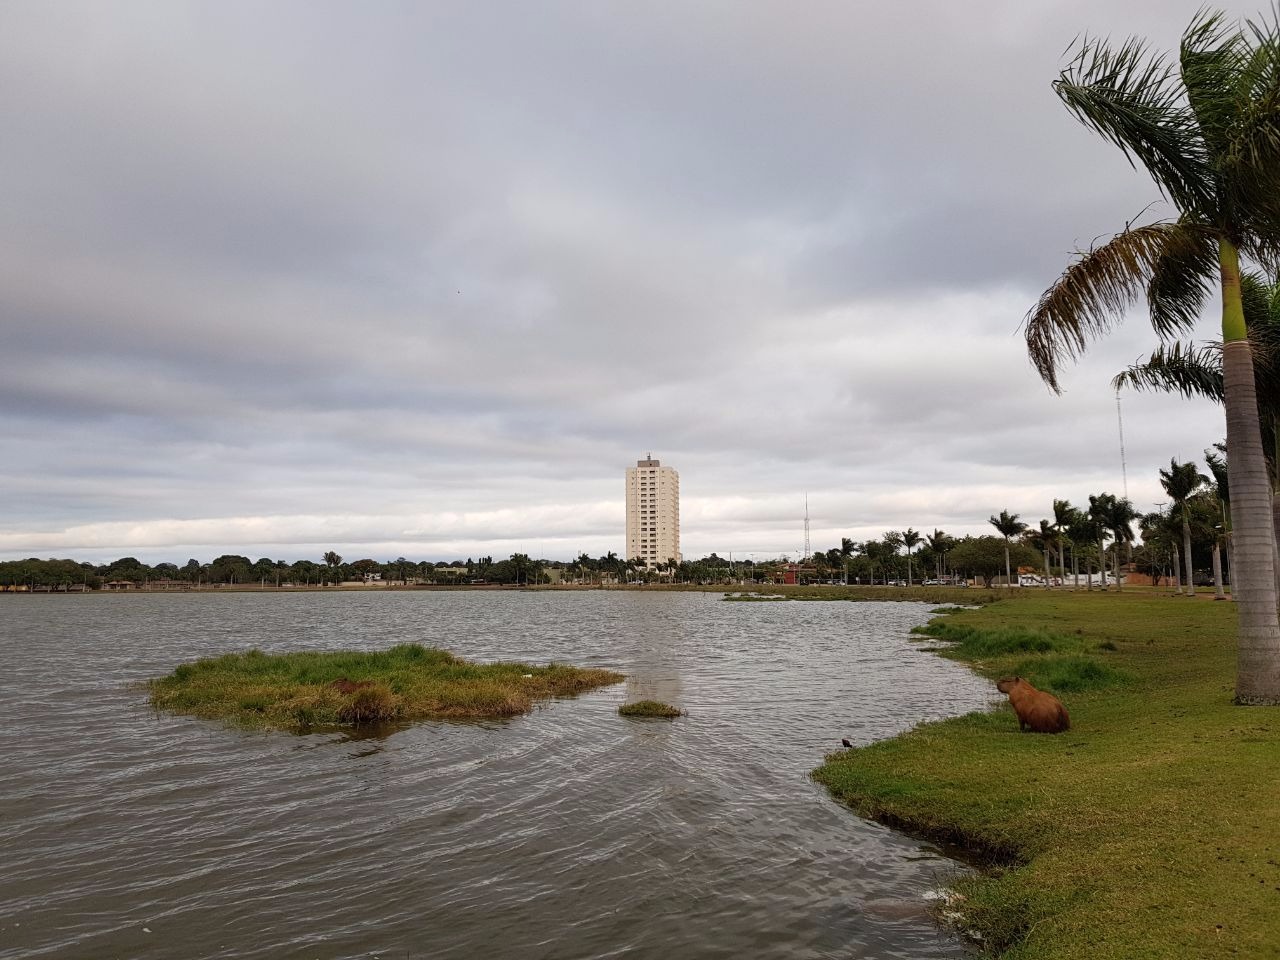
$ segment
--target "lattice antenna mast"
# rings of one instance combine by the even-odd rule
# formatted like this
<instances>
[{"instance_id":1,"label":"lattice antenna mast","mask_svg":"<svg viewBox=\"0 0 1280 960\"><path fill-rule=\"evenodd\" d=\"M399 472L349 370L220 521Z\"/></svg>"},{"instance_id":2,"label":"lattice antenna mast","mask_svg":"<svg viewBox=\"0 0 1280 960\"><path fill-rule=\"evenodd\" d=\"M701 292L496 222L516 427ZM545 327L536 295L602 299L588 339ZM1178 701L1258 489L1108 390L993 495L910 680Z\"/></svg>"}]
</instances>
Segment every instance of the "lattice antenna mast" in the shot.
<instances>
[{"instance_id":1,"label":"lattice antenna mast","mask_svg":"<svg viewBox=\"0 0 1280 960\"><path fill-rule=\"evenodd\" d=\"M803 560L807 560L811 555L810 532L810 523L807 494L806 492L805 498L804 533L804 549Z\"/></svg>"},{"instance_id":2,"label":"lattice antenna mast","mask_svg":"<svg viewBox=\"0 0 1280 960\"><path fill-rule=\"evenodd\" d=\"M1121 409L1121 397L1118 389L1116 392L1116 406L1119 432L1120 454L1120 458L1122 470L1122 479L1125 499L1128 500L1127 477L1127 470L1124 435L1123 428L1123 421Z\"/></svg>"}]
</instances>

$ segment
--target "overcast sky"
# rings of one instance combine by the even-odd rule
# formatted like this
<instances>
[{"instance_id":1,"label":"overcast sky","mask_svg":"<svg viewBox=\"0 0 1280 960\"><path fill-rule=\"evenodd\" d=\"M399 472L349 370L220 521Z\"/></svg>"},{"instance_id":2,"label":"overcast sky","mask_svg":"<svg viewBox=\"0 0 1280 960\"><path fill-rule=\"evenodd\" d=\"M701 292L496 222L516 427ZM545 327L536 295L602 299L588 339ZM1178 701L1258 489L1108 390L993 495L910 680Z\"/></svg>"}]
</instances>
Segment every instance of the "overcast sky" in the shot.
<instances>
[{"instance_id":1,"label":"overcast sky","mask_svg":"<svg viewBox=\"0 0 1280 960\"><path fill-rule=\"evenodd\" d=\"M902 528L991 533L986 517L1007 508L1035 524L1055 498L1124 491L1113 375L1156 342L1140 315L1095 347L1052 396L1029 365L1018 324L1077 249L1120 229L1159 196L1149 179L1071 117L1050 89L1077 34L1141 35L1170 50L1201 0L848 3L672 2L58 2L0 2L0 558L207 560L222 552L316 561L325 550L381 560L624 552L624 470L649 452L681 473L684 555L799 553L806 492L815 549ZM1143 511L1164 499L1155 471L1172 457L1191 460L1225 433L1219 409L1162 395L1124 395L1128 494ZM1216 303L1200 333L1214 337Z\"/></svg>"}]
</instances>

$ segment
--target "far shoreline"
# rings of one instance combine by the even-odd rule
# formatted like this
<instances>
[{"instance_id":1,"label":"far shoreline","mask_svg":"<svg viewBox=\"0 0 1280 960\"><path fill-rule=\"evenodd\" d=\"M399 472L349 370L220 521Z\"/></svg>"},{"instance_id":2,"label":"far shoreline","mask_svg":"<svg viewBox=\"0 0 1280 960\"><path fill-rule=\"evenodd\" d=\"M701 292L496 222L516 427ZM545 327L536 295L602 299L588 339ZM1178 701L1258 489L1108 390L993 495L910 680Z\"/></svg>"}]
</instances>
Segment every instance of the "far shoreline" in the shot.
<instances>
[{"instance_id":1,"label":"far shoreline","mask_svg":"<svg viewBox=\"0 0 1280 960\"><path fill-rule=\"evenodd\" d=\"M793 601L906 601L965 605L987 603L1007 595L1004 590L948 586L814 585L739 583L715 584L407 584L382 582L377 584L350 583L329 585L213 584L155 587L144 585L126 589L14 590L0 591L0 597L19 596L136 596L250 594L288 595L293 594L354 594L455 592L558 593L609 592L630 593L687 593L765 595Z\"/></svg>"}]
</instances>

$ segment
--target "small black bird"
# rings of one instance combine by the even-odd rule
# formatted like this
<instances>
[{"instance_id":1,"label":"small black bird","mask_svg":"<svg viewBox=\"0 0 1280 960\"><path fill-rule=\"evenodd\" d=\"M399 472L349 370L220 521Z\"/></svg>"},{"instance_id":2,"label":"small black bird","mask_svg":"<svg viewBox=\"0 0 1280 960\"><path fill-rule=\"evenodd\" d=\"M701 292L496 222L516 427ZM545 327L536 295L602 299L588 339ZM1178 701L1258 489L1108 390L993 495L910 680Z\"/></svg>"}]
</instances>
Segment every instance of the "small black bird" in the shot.
<instances>
[{"instance_id":1,"label":"small black bird","mask_svg":"<svg viewBox=\"0 0 1280 960\"><path fill-rule=\"evenodd\" d=\"M842 738L842 745L846 748L852 748L853 744L846 738Z\"/></svg>"}]
</instances>

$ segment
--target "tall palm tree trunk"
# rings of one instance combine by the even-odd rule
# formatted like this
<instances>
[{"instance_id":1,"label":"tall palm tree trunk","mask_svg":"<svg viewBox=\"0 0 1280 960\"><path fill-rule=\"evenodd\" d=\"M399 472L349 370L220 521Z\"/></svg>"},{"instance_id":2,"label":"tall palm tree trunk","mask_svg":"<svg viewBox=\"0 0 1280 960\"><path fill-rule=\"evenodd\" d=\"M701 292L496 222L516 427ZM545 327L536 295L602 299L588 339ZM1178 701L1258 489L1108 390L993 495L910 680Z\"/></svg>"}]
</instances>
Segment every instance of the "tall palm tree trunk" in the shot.
<instances>
[{"instance_id":1,"label":"tall palm tree trunk","mask_svg":"<svg viewBox=\"0 0 1280 960\"><path fill-rule=\"evenodd\" d=\"M1235 572L1233 546L1233 533L1228 529L1225 538L1226 576L1232 586L1232 590L1230 599L1235 600ZM1277 569L1280 569L1280 564L1277 564Z\"/></svg>"},{"instance_id":2,"label":"tall palm tree trunk","mask_svg":"<svg viewBox=\"0 0 1280 960\"><path fill-rule=\"evenodd\" d=\"M1008 537L1005 537L1004 553L1006 572L1006 589L1011 589L1012 585L1011 576L1010 559Z\"/></svg>"},{"instance_id":3,"label":"tall palm tree trunk","mask_svg":"<svg viewBox=\"0 0 1280 960\"><path fill-rule=\"evenodd\" d=\"M1172 546L1172 565L1173 583L1176 595L1181 595L1183 592L1181 581L1180 565L1181 563L1179 549L1176 544Z\"/></svg>"},{"instance_id":4,"label":"tall palm tree trunk","mask_svg":"<svg viewBox=\"0 0 1280 960\"><path fill-rule=\"evenodd\" d=\"M1195 596L1195 587L1193 577L1193 567L1190 524L1184 504L1183 527L1183 547L1187 589L1186 592L1187 596Z\"/></svg>"},{"instance_id":5,"label":"tall palm tree trunk","mask_svg":"<svg viewBox=\"0 0 1280 960\"><path fill-rule=\"evenodd\" d=\"M1251 350L1242 308L1238 254L1234 245L1223 238L1219 244L1223 299L1223 367L1227 422L1228 468L1236 535L1234 580L1238 618L1238 643L1236 703L1280 705L1280 621L1277 616L1276 545L1272 498L1262 443Z\"/></svg>"},{"instance_id":6,"label":"tall palm tree trunk","mask_svg":"<svg viewBox=\"0 0 1280 960\"><path fill-rule=\"evenodd\" d=\"M1119 541L1118 538L1113 544L1113 571L1117 592L1122 591L1122 583L1120 573Z\"/></svg>"},{"instance_id":7,"label":"tall palm tree trunk","mask_svg":"<svg viewBox=\"0 0 1280 960\"><path fill-rule=\"evenodd\" d=\"M1105 591L1108 585L1105 566L1106 558L1105 541L1100 539L1098 542L1099 550L1100 588Z\"/></svg>"},{"instance_id":8,"label":"tall palm tree trunk","mask_svg":"<svg viewBox=\"0 0 1280 960\"><path fill-rule=\"evenodd\" d=\"M1215 540L1212 550L1212 561L1215 591L1215 600L1226 600L1226 595L1223 588L1221 554L1221 550L1219 542Z\"/></svg>"},{"instance_id":9,"label":"tall palm tree trunk","mask_svg":"<svg viewBox=\"0 0 1280 960\"><path fill-rule=\"evenodd\" d=\"M1274 534L1273 543L1273 564L1278 603L1280 603L1280 489L1277 489L1273 495L1272 506ZM1277 452L1277 472L1280 472L1280 448ZM1279 438L1280 436L1280 428L1277 432ZM1280 438L1277 443L1280 447ZM1233 582L1233 595L1234 593L1234 580Z\"/></svg>"}]
</instances>

